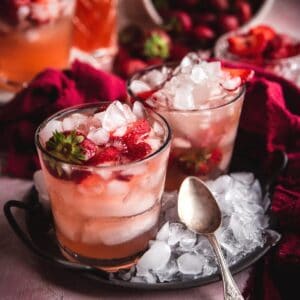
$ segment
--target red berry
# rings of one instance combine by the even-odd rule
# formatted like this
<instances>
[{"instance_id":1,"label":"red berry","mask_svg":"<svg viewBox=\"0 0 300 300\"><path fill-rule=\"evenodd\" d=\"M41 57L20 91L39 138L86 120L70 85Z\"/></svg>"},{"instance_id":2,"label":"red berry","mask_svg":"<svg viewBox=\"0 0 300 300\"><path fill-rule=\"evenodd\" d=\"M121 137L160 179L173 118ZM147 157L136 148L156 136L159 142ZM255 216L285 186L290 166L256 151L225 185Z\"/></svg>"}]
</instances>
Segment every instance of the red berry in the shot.
<instances>
[{"instance_id":1,"label":"red berry","mask_svg":"<svg viewBox=\"0 0 300 300\"><path fill-rule=\"evenodd\" d=\"M266 48L267 46L267 42L262 34L257 34L259 35L249 35L233 36L228 38L228 51L236 55L244 57L257 57L261 55Z\"/></svg>"},{"instance_id":2,"label":"red berry","mask_svg":"<svg viewBox=\"0 0 300 300\"><path fill-rule=\"evenodd\" d=\"M216 36L214 31L209 27L205 25L199 25L194 28L193 33L194 37L199 41L203 41L205 42L213 40Z\"/></svg>"},{"instance_id":3,"label":"red berry","mask_svg":"<svg viewBox=\"0 0 300 300\"><path fill-rule=\"evenodd\" d=\"M97 165L102 164L106 162L115 162L119 161L120 157L120 151L116 148L112 146L108 146L100 150L97 155L96 155L90 160L88 161L89 165Z\"/></svg>"},{"instance_id":4,"label":"red berry","mask_svg":"<svg viewBox=\"0 0 300 300\"><path fill-rule=\"evenodd\" d=\"M217 15L215 13L211 12L202 12L204 13L197 14L195 17L195 22L198 24L206 24L211 25L216 23L217 19Z\"/></svg>"},{"instance_id":5,"label":"red berry","mask_svg":"<svg viewBox=\"0 0 300 300\"><path fill-rule=\"evenodd\" d=\"M197 167L197 169L196 173L199 175L206 175L209 171L209 167L206 162L200 162Z\"/></svg>"},{"instance_id":6,"label":"red berry","mask_svg":"<svg viewBox=\"0 0 300 300\"><path fill-rule=\"evenodd\" d=\"M232 78L235 77L239 77L241 78L241 82L242 84L252 79L254 75L254 71L250 69L232 68L222 67L222 70L229 73ZM218 150L217 148L216 150Z\"/></svg>"},{"instance_id":7,"label":"red berry","mask_svg":"<svg viewBox=\"0 0 300 300\"><path fill-rule=\"evenodd\" d=\"M97 153L98 149L98 146L93 142L87 138L86 137L80 145L84 152L85 160L86 161L93 157Z\"/></svg>"},{"instance_id":8,"label":"red berry","mask_svg":"<svg viewBox=\"0 0 300 300\"><path fill-rule=\"evenodd\" d=\"M139 93L137 96L140 100L144 101L151 97L157 90L149 90L151 91L147 91Z\"/></svg>"},{"instance_id":9,"label":"red berry","mask_svg":"<svg viewBox=\"0 0 300 300\"><path fill-rule=\"evenodd\" d=\"M262 35L266 41L270 41L271 40L276 36L276 32L270 27L266 25L261 25L254 27L249 31L248 35Z\"/></svg>"},{"instance_id":10,"label":"red berry","mask_svg":"<svg viewBox=\"0 0 300 300\"><path fill-rule=\"evenodd\" d=\"M210 159L209 159L211 163L216 164L217 164L221 161L222 157L222 153L220 149L216 148L211 152L211 154Z\"/></svg>"},{"instance_id":11,"label":"red berry","mask_svg":"<svg viewBox=\"0 0 300 300\"><path fill-rule=\"evenodd\" d=\"M239 22L236 16L235 15L227 14L226 15L222 15L219 20L219 24L218 27L220 32L223 33L230 31L236 30L239 26Z\"/></svg>"},{"instance_id":12,"label":"red berry","mask_svg":"<svg viewBox=\"0 0 300 300\"><path fill-rule=\"evenodd\" d=\"M131 125L127 130L126 134L122 137L123 140L127 146L127 147L137 143L142 139L143 139L147 136L151 129L151 128L147 120L145 119L139 119L139 120L131 124Z\"/></svg>"},{"instance_id":13,"label":"red berry","mask_svg":"<svg viewBox=\"0 0 300 300\"><path fill-rule=\"evenodd\" d=\"M236 6L237 15L239 20L241 23L245 23L245 22L249 21L252 15L252 10L251 6L248 2L244 1L238 1L235 6Z\"/></svg>"},{"instance_id":14,"label":"red berry","mask_svg":"<svg viewBox=\"0 0 300 300\"><path fill-rule=\"evenodd\" d=\"M192 27L192 22L191 18L186 12L182 11L173 11L175 12L171 12L167 19L166 24L166 29L171 32L178 34L186 33L191 31Z\"/></svg>"},{"instance_id":15,"label":"red berry","mask_svg":"<svg viewBox=\"0 0 300 300\"><path fill-rule=\"evenodd\" d=\"M229 4L228 0L210 0L210 4L214 10L220 11L224 11L228 10L229 6Z\"/></svg>"},{"instance_id":16,"label":"red berry","mask_svg":"<svg viewBox=\"0 0 300 300\"><path fill-rule=\"evenodd\" d=\"M132 160L138 160L143 158L147 156L151 151L152 150L150 145L144 142L139 142L141 143L134 144L129 146L128 148L127 157Z\"/></svg>"}]
</instances>

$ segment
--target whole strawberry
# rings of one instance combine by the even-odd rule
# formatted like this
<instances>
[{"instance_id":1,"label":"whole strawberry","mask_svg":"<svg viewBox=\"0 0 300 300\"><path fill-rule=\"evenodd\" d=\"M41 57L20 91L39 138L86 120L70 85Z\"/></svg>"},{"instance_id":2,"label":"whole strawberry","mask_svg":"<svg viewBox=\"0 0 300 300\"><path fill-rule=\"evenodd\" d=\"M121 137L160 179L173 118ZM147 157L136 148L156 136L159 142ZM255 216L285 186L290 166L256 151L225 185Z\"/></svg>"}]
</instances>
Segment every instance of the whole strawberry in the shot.
<instances>
[{"instance_id":1,"label":"whole strawberry","mask_svg":"<svg viewBox=\"0 0 300 300\"><path fill-rule=\"evenodd\" d=\"M160 29L154 29L146 33L145 38L143 45L143 56L147 58L159 58L166 59L168 58L170 54L171 40L168 34L164 31Z\"/></svg>"},{"instance_id":2,"label":"whole strawberry","mask_svg":"<svg viewBox=\"0 0 300 300\"><path fill-rule=\"evenodd\" d=\"M46 148L47 152L61 161L74 164L82 164L92 158L97 152L98 146L81 133L77 131L68 131L60 132L56 131L50 139L46 143Z\"/></svg>"},{"instance_id":3,"label":"whole strawberry","mask_svg":"<svg viewBox=\"0 0 300 300\"><path fill-rule=\"evenodd\" d=\"M167 31L172 33L176 35L190 32L192 28L192 20L190 16L190 15L183 11L172 11L166 18L166 23L165 27Z\"/></svg>"}]
</instances>

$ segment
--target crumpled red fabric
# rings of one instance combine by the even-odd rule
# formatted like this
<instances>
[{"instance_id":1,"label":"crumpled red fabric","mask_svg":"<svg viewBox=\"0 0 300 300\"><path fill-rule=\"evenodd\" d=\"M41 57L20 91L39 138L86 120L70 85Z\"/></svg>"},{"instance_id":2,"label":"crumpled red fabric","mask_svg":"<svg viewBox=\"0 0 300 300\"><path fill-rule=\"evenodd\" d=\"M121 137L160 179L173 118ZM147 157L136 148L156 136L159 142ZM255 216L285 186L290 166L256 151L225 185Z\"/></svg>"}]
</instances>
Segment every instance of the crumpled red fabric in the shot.
<instances>
[{"instance_id":1,"label":"crumpled red fabric","mask_svg":"<svg viewBox=\"0 0 300 300\"><path fill-rule=\"evenodd\" d=\"M16 177L31 178L34 171L39 168L39 164L36 153L34 141L34 133L40 123L54 113L62 109L72 106L90 102L101 101L124 100L126 97L126 89L125 82L117 76L98 70L87 64L75 60L70 70L62 71L52 69L48 69L39 74L29 85L27 88L19 92L11 102L0 108L0 129L2 134L0 146L0 151L7 153L4 171L5 173Z\"/></svg>"},{"instance_id":2,"label":"crumpled red fabric","mask_svg":"<svg viewBox=\"0 0 300 300\"><path fill-rule=\"evenodd\" d=\"M252 300L299 299L300 267L300 90L292 83L272 74L267 73L260 69L256 69L256 75L248 86L240 122L234 155L246 156L253 166L259 168L266 167L266 163L275 150L285 151L288 157L288 164L278 178L272 196L271 211L276 221L276 230L282 234L282 238L277 246L272 249L255 267L246 290Z\"/></svg>"}]
</instances>

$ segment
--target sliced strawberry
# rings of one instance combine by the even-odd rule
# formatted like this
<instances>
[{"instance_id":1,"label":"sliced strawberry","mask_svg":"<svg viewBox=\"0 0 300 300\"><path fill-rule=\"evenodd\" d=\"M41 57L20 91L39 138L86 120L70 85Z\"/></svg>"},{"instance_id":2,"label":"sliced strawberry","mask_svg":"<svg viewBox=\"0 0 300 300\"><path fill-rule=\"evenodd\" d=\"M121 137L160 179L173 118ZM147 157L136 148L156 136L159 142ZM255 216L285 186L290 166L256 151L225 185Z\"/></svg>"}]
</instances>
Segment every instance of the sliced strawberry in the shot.
<instances>
[{"instance_id":1,"label":"sliced strawberry","mask_svg":"<svg viewBox=\"0 0 300 300\"><path fill-rule=\"evenodd\" d=\"M121 152L115 147L113 146L108 146L99 151L97 155L96 155L90 160L88 161L89 165L94 165L94 166L109 162L118 162L120 159Z\"/></svg>"},{"instance_id":2,"label":"sliced strawberry","mask_svg":"<svg viewBox=\"0 0 300 300\"><path fill-rule=\"evenodd\" d=\"M228 38L228 51L236 55L246 57L256 57L262 54L265 49L266 49L267 45L267 41L264 36L264 34L259 34L255 35L248 35L232 36Z\"/></svg>"},{"instance_id":3,"label":"sliced strawberry","mask_svg":"<svg viewBox=\"0 0 300 300\"><path fill-rule=\"evenodd\" d=\"M218 164L221 161L222 157L222 153L220 149L216 148L211 152L211 154L209 160L211 162L214 164Z\"/></svg>"},{"instance_id":4,"label":"sliced strawberry","mask_svg":"<svg viewBox=\"0 0 300 300\"><path fill-rule=\"evenodd\" d=\"M270 41L271 40L276 36L276 32L270 27L266 25L260 25L253 28L249 31L249 35L262 35L266 41Z\"/></svg>"},{"instance_id":5,"label":"sliced strawberry","mask_svg":"<svg viewBox=\"0 0 300 300\"><path fill-rule=\"evenodd\" d=\"M145 157L150 153L152 149L150 145L144 142L141 142L136 144L130 145L128 147L128 151L126 156L131 160L133 161L141 159Z\"/></svg>"},{"instance_id":6,"label":"sliced strawberry","mask_svg":"<svg viewBox=\"0 0 300 300\"><path fill-rule=\"evenodd\" d=\"M138 98L144 101L151 97L157 90L152 90L148 91L142 92L137 95Z\"/></svg>"},{"instance_id":7,"label":"sliced strawberry","mask_svg":"<svg viewBox=\"0 0 300 300\"><path fill-rule=\"evenodd\" d=\"M232 78L236 77L240 77L241 78L241 82L242 84L252 79L254 75L254 71L250 69L232 68L222 67L222 70L228 73L229 73Z\"/></svg>"},{"instance_id":8,"label":"sliced strawberry","mask_svg":"<svg viewBox=\"0 0 300 300\"><path fill-rule=\"evenodd\" d=\"M148 136L149 131L150 133L151 128L147 120L145 119L140 119L135 122L133 122L129 128L128 128L126 133L122 138L122 140L126 145L128 147L141 141L141 139L143 139Z\"/></svg>"}]
</instances>

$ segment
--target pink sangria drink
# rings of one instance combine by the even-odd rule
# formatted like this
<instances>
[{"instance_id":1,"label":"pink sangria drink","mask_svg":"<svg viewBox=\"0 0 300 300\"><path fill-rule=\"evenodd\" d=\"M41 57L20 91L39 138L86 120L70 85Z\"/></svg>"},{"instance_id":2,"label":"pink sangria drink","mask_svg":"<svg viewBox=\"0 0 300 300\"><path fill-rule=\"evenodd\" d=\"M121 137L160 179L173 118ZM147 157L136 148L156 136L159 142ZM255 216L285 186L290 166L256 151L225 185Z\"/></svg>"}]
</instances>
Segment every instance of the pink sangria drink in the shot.
<instances>
[{"instance_id":1,"label":"pink sangria drink","mask_svg":"<svg viewBox=\"0 0 300 300\"><path fill-rule=\"evenodd\" d=\"M21 88L23 84L29 81L39 72L48 67L61 68L67 67L69 59L69 54L72 43L72 19L75 7L75 0L0 0L0 87L13 90L17 88Z\"/></svg>"},{"instance_id":2,"label":"pink sangria drink","mask_svg":"<svg viewBox=\"0 0 300 300\"><path fill-rule=\"evenodd\" d=\"M48 119L38 129L36 135L36 143L48 192L50 197L52 211L57 239L62 253L70 260L95 266L106 270L113 271L130 266L135 263L141 253L147 248L149 240L153 238L157 231L161 204L160 199L163 192L170 145L170 130L164 119L151 110L145 110L141 104L136 102L131 109L128 105L116 101L109 104L90 104L61 111Z\"/></svg>"},{"instance_id":3,"label":"pink sangria drink","mask_svg":"<svg viewBox=\"0 0 300 300\"><path fill-rule=\"evenodd\" d=\"M194 53L189 53L178 66L160 66L135 74L128 83L129 93L133 99L143 101L166 118L173 132L170 160L168 170L166 188L170 190L178 189L181 182L185 176L190 175L198 176L205 180L214 178L227 171L231 158L245 92L244 78L249 78L252 72L245 70L222 68L220 62L209 62L203 61Z\"/></svg>"}]
</instances>

